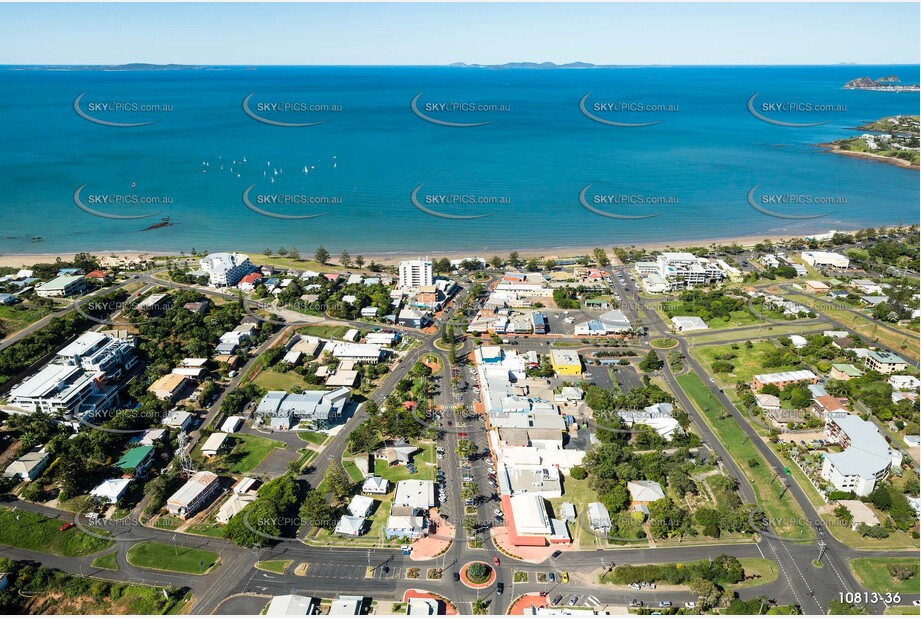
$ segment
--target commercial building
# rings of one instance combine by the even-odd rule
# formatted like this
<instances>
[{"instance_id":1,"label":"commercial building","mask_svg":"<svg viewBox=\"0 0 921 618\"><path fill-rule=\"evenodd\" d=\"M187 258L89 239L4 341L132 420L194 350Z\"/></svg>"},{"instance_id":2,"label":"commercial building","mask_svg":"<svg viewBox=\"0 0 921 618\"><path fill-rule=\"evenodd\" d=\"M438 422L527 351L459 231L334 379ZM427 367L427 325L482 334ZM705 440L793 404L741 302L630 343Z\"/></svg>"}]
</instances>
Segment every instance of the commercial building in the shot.
<instances>
[{"instance_id":1,"label":"commercial building","mask_svg":"<svg viewBox=\"0 0 921 618\"><path fill-rule=\"evenodd\" d=\"M582 365L581 360L577 352L569 350L560 350L554 349L550 351L550 357L551 365L555 373L559 376L578 376L582 374Z\"/></svg>"},{"instance_id":2,"label":"commercial building","mask_svg":"<svg viewBox=\"0 0 921 618\"><path fill-rule=\"evenodd\" d=\"M287 595L274 596L265 612L266 615L284 615L288 616L299 615L314 615L317 604L313 598L299 595L289 594Z\"/></svg>"},{"instance_id":3,"label":"commercial building","mask_svg":"<svg viewBox=\"0 0 921 618\"><path fill-rule=\"evenodd\" d=\"M755 375L752 380L752 391L759 391L766 385L771 384L776 385L780 390L784 390L789 384L799 383L816 384L819 378L811 370L798 370L796 371L780 372L776 373Z\"/></svg>"},{"instance_id":4,"label":"commercial building","mask_svg":"<svg viewBox=\"0 0 921 618\"><path fill-rule=\"evenodd\" d=\"M837 453L830 453L825 456L820 476L829 482L837 489L843 491L854 491L857 496L865 496L872 492L877 483L885 479L892 467L894 458L900 463L901 455L892 450L873 422L865 421L855 415L832 415L826 419L825 433L830 441L838 443L844 451Z\"/></svg>"},{"instance_id":5,"label":"commercial building","mask_svg":"<svg viewBox=\"0 0 921 618\"><path fill-rule=\"evenodd\" d=\"M170 514L185 519L190 517L211 503L220 491L220 483L219 478L216 474L206 471L196 472L179 490L178 490L167 500L166 507Z\"/></svg>"},{"instance_id":6,"label":"commercial building","mask_svg":"<svg viewBox=\"0 0 921 618\"><path fill-rule=\"evenodd\" d=\"M807 251L801 253L801 258L805 263L814 268L822 268L847 269L849 266L849 258L843 255L829 252L817 251Z\"/></svg>"},{"instance_id":7,"label":"commercial building","mask_svg":"<svg viewBox=\"0 0 921 618\"><path fill-rule=\"evenodd\" d=\"M399 263L399 283L401 288L406 289L416 289L425 286L429 286L433 284L433 264L431 260L419 258L415 260L404 260Z\"/></svg>"},{"instance_id":8,"label":"commercial building","mask_svg":"<svg viewBox=\"0 0 921 618\"><path fill-rule=\"evenodd\" d=\"M671 320L677 332L684 332L708 329L709 328L705 321L699 317L695 316L673 316Z\"/></svg>"},{"instance_id":9,"label":"commercial building","mask_svg":"<svg viewBox=\"0 0 921 618\"><path fill-rule=\"evenodd\" d=\"M565 521L554 519L550 517L545 499L540 495L531 493L524 493L512 496L504 495L500 499L503 511L506 517L510 544L517 546L545 546L549 543L554 544L560 543L567 544L572 541Z\"/></svg>"},{"instance_id":10,"label":"commercial building","mask_svg":"<svg viewBox=\"0 0 921 618\"><path fill-rule=\"evenodd\" d=\"M147 390L153 395L159 399L165 401L174 402L179 399L188 382L188 378L180 374L171 373L162 376L150 385Z\"/></svg>"},{"instance_id":11,"label":"commercial building","mask_svg":"<svg viewBox=\"0 0 921 618\"><path fill-rule=\"evenodd\" d=\"M295 425L304 425L320 429L327 428L341 420L346 406L350 400L351 394L350 389L342 387L331 391L321 390L308 390L301 394L290 394L283 391L269 391L257 406L255 415L274 429L286 430Z\"/></svg>"},{"instance_id":12,"label":"commercial building","mask_svg":"<svg viewBox=\"0 0 921 618\"><path fill-rule=\"evenodd\" d=\"M227 448L228 442L228 433L216 432L210 435L201 447L201 452L204 457L213 457L221 453Z\"/></svg>"},{"instance_id":13,"label":"commercial building","mask_svg":"<svg viewBox=\"0 0 921 618\"><path fill-rule=\"evenodd\" d=\"M209 276L209 285L217 288L234 286L246 275L253 271L254 267L245 254L233 253L214 253L202 258L199 263L201 270Z\"/></svg>"},{"instance_id":14,"label":"commercial building","mask_svg":"<svg viewBox=\"0 0 921 618\"><path fill-rule=\"evenodd\" d=\"M343 361L353 361L357 363L364 363L375 364L381 361L384 355L383 349L379 346L371 344L345 343L336 343L331 353L333 357Z\"/></svg>"}]
</instances>

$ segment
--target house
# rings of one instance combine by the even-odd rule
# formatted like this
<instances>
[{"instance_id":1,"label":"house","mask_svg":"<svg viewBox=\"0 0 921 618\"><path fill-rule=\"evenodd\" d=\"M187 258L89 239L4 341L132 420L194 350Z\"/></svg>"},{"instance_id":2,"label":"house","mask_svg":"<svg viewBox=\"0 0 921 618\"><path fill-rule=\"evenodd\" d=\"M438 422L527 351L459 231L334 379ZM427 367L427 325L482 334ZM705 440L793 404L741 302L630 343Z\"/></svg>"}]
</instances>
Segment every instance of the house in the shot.
<instances>
[{"instance_id":1,"label":"house","mask_svg":"<svg viewBox=\"0 0 921 618\"><path fill-rule=\"evenodd\" d=\"M814 280L804 280L804 285L807 291L814 293L825 293L830 290L830 286L820 281Z\"/></svg>"},{"instance_id":2,"label":"house","mask_svg":"<svg viewBox=\"0 0 921 618\"><path fill-rule=\"evenodd\" d=\"M848 400L845 398L839 398L828 395L823 395L814 398L813 403L813 409L820 418L826 419L831 415L846 415L850 413L847 407Z\"/></svg>"},{"instance_id":3,"label":"house","mask_svg":"<svg viewBox=\"0 0 921 618\"><path fill-rule=\"evenodd\" d=\"M586 513L590 528L594 531L607 534L612 527L612 521L606 507L601 502L594 502L587 505Z\"/></svg>"},{"instance_id":4,"label":"house","mask_svg":"<svg viewBox=\"0 0 921 618\"><path fill-rule=\"evenodd\" d=\"M377 317L379 311L377 307L371 306L363 307L360 311L360 316L363 318L373 318Z\"/></svg>"},{"instance_id":5,"label":"house","mask_svg":"<svg viewBox=\"0 0 921 618\"><path fill-rule=\"evenodd\" d=\"M201 301L185 303L183 306L184 309L192 313L201 314L206 312L208 308L210 303L208 299L204 299Z\"/></svg>"},{"instance_id":6,"label":"house","mask_svg":"<svg viewBox=\"0 0 921 618\"><path fill-rule=\"evenodd\" d=\"M804 336L798 335L790 335L789 339L791 343L795 349L800 349L806 346L808 342Z\"/></svg>"},{"instance_id":7,"label":"house","mask_svg":"<svg viewBox=\"0 0 921 618\"><path fill-rule=\"evenodd\" d=\"M141 435L132 437L128 444L146 446L155 446L159 444L162 444L164 439L167 438L168 434L166 429L159 428L155 429L146 429Z\"/></svg>"},{"instance_id":8,"label":"house","mask_svg":"<svg viewBox=\"0 0 921 618\"><path fill-rule=\"evenodd\" d=\"M164 401L174 402L179 399L181 394L188 383L188 379L184 376L179 374L171 373L160 377L154 383L149 386L147 390L157 398Z\"/></svg>"},{"instance_id":9,"label":"house","mask_svg":"<svg viewBox=\"0 0 921 618\"><path fill-rule=\"evenodd\" d=\"M102 270L96 269L86 274L84 277L88 279L101 282L106 280L111 277L108 272Z\"/></svg>"},{"instance_id":10,"label":"house","mask_svg":"<svg viewBox=\"0 0 921 618\"><path fill-rule=\"evenodd\" d=\"M631 481L627 483L627 488L631 496L631 501L633 506L648 506L648 504L665 498L665 495L659 482L642 480L644 481Z\"/></svg>"},{"instance_id":11,"label":"house","mask_svg":"<svg viewBox=\"0 0 921 618\"><path fill-rule=\"evenodd\" d=\"M577 517L576 508L572 503L568 502L564 502L561 506L560 511L561 515L566 522L572 523L576 521Z\"/></svg>"},{"instance_id":12,"label":"house","mask_svg":"<svg viewBox=\"0 0 921 618\"><path fill-rule=\"evenodd\" d=\"M876 306L888 302L889 298L887 296L877 295L865 295L860 297L861 302L869 306L875 307Z\"/></svg>"},{"instance_id":13,"label":"house","mask_svg":"<svg viewBox=\"0 0 921 618\"><path fill-rule=\"evenodd\" d=\"M362 487L362 493L377 495L384 495L388 493L389 480L376 476L369 476L365 478Z\"/></svg>"},{"instance_id":14,"label":"house","mask_svg":"<svg viewBox=\"0 0 921 618\"><path fill-rule=\"evenodd\" d=\"M789 384L800 383L814 384L818 382L818 377L811 370L799 370L795 371L782 372L767 374L758 374L753 377L752 382L752 390L758 392L765 386L769 384L776 385L780 390L784 390Z\"/></svg>"},{"instance_id":15,"label":"house","mask_svg":"<svg viewBox=\"0 0 921 618\"><path fill-rule=\"evenodd\" d=\"M238 481L232 486L231 490L235 493L243 495L244 494L250 494L255 495L260 484L260 481L249 477L244 477Z\"/></svg>"},{"instance_id":16,"label":"house","mask_svg":"<svg viewBox=\"0 0 921 618\"><path fill-rule=\"evenodd\" d=\"M551 365L555 373L559 376L578 376L582 374L582 365L581 360L577 352L569 350L565 350L551 349L550 356Z\"/></svg>"},{"instance_id":17,"label":"house","mask_svg":"<svg viewBox=\"0 0 921 618\"><path fill-rule=\"evenodd\" d=\"M634 410L622 410L617 413L629 428L638 425L648 426L660 436L669 441L677 434L681 434L682 430L679 421L673 417L674 406L669 403L658 403L646 407L642 411Z\"/></svg>"},{"instance_id":18,"label":"house","mask_svg":"<svg viewBox=\"0 0 921 618\"><path fill-rule=\"evenodd\" d=\"M172 307L173 302L171 296L165 292L158 294L152 294L148 296L136 305L136 309L140 312L150 317L159 316Z\"/></svg>"},{"instance_id":19,"label":"house","mask_svg":"<svg viewBox=\"0 0 921 618\"><path fill-rule=\"evenodd\" d=\"M357 495L352 497L347 509L350 515L363 518L369 516L372 510L375 500L372 498L360 495Z\"/></svg>"},{"instance_id":20,"label":"house","mask_svg":"<svg viewBox=\"0 0 921 618\"><path fill-rule=\"evenodd\" d=\"M704 320L696 316L673 316L671 320L677 332L685 332L708 329L708 326Z\"/></svg>"},{"instance_id":21,"label":"house","mask_svg":"<svg viewBox=\"0 0 921 618\"><path fill-rule=\"evenodd\" d=\"M373 332L365 336L365 343L384 347L392 347L399 339L399 335L396 333L382 332Z\"/></svg>"},{"instance_id":22,"label":"house","mask_svg":"<svg viewBox=\"0 0 921 618\"><path fill-rule=\"evenodd\" d=\"M781 406L779 397L772 395L760 393L756 393L755 396L759 407L766 412L775 412L780 410Z\"/></svg>"},{"instance_id":23,"label":"house","mask_svg":"<svg viewBox=\"0 0 921 618\"><path fill-rule=\"evenodd\" d=\"M869 352L864 361L867 367L873 370L886 375L898 372L903 371L907 368L907 362L895 353L883 351L876 351L874 350Z\"/></svg>"},{"instance_id":24,"label":"house","mask_svg":"<svg viewBox=\"0 0 921 618\"><path fill-rule=\"evenodd\" d=\"M334 530L335 534L346 536L357 537L361 535L365 527L366 521L365 517L349 515L342 515Z\"/></svg>"},{"instance_id":25,"label":"house","mask_svg":"<svg viewBox=\"0 0 921 618\"><path fill-rule=\"evenodd\" d=\"M358 371L354 370L342 370L340 369L326 378L326 386L337 388L339 387L354 388L358 383L360 375Z\"/></svg>"},{"instance_id":26,"label":"house","mask_svg":"<svg viewBox=\"0 0 921 618\"><path fill-rule=\"evenodd\" d=\"M921 386L921 381L916 377L908 375L894 375L889 377L887 381L895 391L917 391Z\"/></svg>"},{"instance_id":27,"label":"house","mask_svg":"<svg viewBox=\"0 0 921 618\"><path fill-rule=\"evenodd\" d=\"M313 615L315 612L316 604L314 598L293 594L274 596L265 612L265 615Z\"/></svg>"},{"instance_id":28,"label":"house","mask_svg":"<svg viewBox=\"0 0 921 618\"><path fill-rule=\"evenodd\" d=\"M229 416L224 422L221 427L219 431L226 433L235 433L242 425L245 419L241 416Z\"/></svg>"},{"instance_id":29,"label":"house","mask_svg":"<svg viewBox=\"0 0 921 618\"><path fill-rule=\"evenodd\" d=\"M161 424L168 427L178 429L182 431L187 432L194 422L194 416L190 413L177 409L173 409L161 420Z\"/></svg>"},{"instance_id":30,"label":"house","mask_svg":"<svg viewBox=\"0 0 921 618\"><path fill-rule=\"evenodd\" d=\"M383 447L375 452L375 459L386 460L389 466L402 465L406 465L412 462L413 455L421 450L421 449L408 443L401 439L396 441L389 442Z\"/></svg>"},{"instance_id":31,"label":"house","mask_svg":"<svg viewBox=\"0 0 921 618\"><path fill-rule=\"evenodd\" d=\"M11 305L17 302L18 298L14 294L6 293L0 293L0 305Z\"/></svg>"},{"instance_id":32,"label":"house","mask_svg":"<svg viewBox=\"0 0 921 618\"><path fill-rule=\"evenodd\" d=\"M206 457L214 457L226 449L228 445L228 433L216 432L210 435L202 446L201 451L202 455Z\"/></svg>"},{"instance_id":33,"label":"house","mask_svg":"<svg viewBox=\"0 0 921 618\"><path fill-rule=\"evenodd\" d=\"M167 500L166 507L170 514L185 519L190 517L211 503L220 491L220 480L216 474L206 471L201 471L196 473Z\"/></svg>"},{"instance_id":34,"label":"house","mask_svg":"<svg viewBox=\"0 0 921 618\"><path fill-rule=\"evenodd\" d=\"M868 279L857 279L850 282L850 286L857 289L861 293L865 295L877 295L882 294L882 287L873 281Z\"/></svg>"},{"instance_id":35,"label":"house","mask_svg":"<svg viewBox=\"0 0 921 618\"><path fill-rule=\"evenodd\" d=\"M81 293L86 289L86 282L82 275L60 275L36 287L35 291L38 296L43 298L56 297L66 297Z\"/></svg>"},{"instance_id":36,"label":"house","mask_svg":"<svg viewBox=\"0 0 921 618\"><path fill-rule=\"evenodd\" d=\"M38 478L47 466L50 458L50 454L46 452L42 446L35 446L23 455L12 462L6 469L3 475L5 478L9 478L32 481Z\"/></svg>"},{"instance_id":37,"label":"house","mask_svg":"<svg viewBox=\"0 0 921 618\"><path fill-rule=\"evenodd\" d=\"M139 478L143 478L152 465L155 452L154 446L138 446L128 449L114 465L128 475L133 470L133 476Z\"/></svg>"},{"instance_id":38,"label":"house","mask_svg":"<svg viewBox=\"0 0 921 618\"><path fill-rule=\"evenodd\" d=\"M119 501L133 481L131 478L107 479L90 491L90 496L102 504L115 504Z\"/></svg>"},{"instance_id":39,"label":"house","mask_svg":"<svg viewBox=\"0 0 921 618\"><path fill-rule=\"evenodd\" d=\"M256 500L257 495L252 493L246 493L242 494L234 492L229 497L219 508L215 516L215 520L225 524L229 522L232 517L240 512L249 504Z\"/></svg>"},{"instance_id":40,"label":"house","mask_svg":"<svg viewBox=\"0 0 921 618\"><path fill-rule=\"evenodd\" d=\"M846 381L863 375L864 372L850 364L840 363L833 363L829 375L831 379Z\"/></svg>"}]
</instances>

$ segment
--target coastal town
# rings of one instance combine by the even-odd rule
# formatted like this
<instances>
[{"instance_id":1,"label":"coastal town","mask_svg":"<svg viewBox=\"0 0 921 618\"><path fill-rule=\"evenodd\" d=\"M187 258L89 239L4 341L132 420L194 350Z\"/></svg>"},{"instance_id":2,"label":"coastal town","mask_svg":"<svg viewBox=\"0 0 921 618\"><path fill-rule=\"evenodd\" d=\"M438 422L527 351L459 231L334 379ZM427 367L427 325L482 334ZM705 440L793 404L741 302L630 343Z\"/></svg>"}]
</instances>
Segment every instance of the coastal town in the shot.
<instances>
[{"instance_id":1,"label":"coastal town","mask_svg":"<svg viewBox=\"0 0 921 618\"><path fill-rule=\"evenodd\" d=\"M0 266L0 541L0 601L8 613L102 613L102 603L138 614L393 615L509 614L513 615L918 613L921 445L919 425L919 228L915 224L701 246L597 247L583 253L435 256L389 259L280 247L259 253L227 252L120 255L81 253Z\"/></svg>"}]
</instances>

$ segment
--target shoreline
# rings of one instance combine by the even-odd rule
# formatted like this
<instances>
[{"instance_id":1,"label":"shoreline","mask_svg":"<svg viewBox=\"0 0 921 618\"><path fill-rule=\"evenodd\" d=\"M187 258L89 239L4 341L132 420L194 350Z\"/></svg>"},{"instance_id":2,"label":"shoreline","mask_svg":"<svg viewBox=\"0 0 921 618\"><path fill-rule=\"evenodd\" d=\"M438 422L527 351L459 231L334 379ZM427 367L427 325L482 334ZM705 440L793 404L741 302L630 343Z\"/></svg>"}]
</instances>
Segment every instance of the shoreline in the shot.
<instances>
[{"instance_id":1,"label":"shoreline","mask_svg":"<svg viewBox=\"0 0 921 618\"><path fill-rule=\"evenodd\" d=\"M688 247L706 247L712 244L726 245L735 243L747 248L766 240L776 243L791 239L804 238L804 234L776 235L754 235L719 238L695 239L680 239L645 243L609 245L587 245L518 249L519 256L523 259L533 258L560 258L591 254L595 247L600 246L609 252L612 247L625 248L635 247L652 251L670 248L677 249ZM413 259L426 255L435 258L459 259L477 257L488 259L495 254L505 257L514 249L484 254L478 251L465 251L415 252L408 250L397 252L373 252L361 253L367 262L373 260L383 265L393 265L402 260ZM0 267L22 268L38 263L54 263L58 257L63 261L71 260L76 252L0 254ZM138 260L142 257L180 257L180 252L136 251L83 251L99 257L103 262L114 257L120 261ZM240 251L250 256L253 263L258 264L263 257L261 253ZM304 252L305 261L312 261L312 255ZM858 230L835 230L844 233L852 233ZM894 227L898 224L876 226L881 228ZM331 260L337 259L336 252L332 252ZM354 256L360 252L349 252ZM187 259L194 259L186 254Z\"/></svg>"},{"instance_id":2,"label":"shoreline","mask_svg":"<svg viewBox=\"0 0 921 618\"><path fill-rule=\"evenodd\" d=\"M834 142L819 143L817 146L828 152L836 154L880 162L911 170L921 170L921 166L915 165L908 161L901 159L868 153L855 151L845 150L838 144Z\"/></svg>"}]
</instances>

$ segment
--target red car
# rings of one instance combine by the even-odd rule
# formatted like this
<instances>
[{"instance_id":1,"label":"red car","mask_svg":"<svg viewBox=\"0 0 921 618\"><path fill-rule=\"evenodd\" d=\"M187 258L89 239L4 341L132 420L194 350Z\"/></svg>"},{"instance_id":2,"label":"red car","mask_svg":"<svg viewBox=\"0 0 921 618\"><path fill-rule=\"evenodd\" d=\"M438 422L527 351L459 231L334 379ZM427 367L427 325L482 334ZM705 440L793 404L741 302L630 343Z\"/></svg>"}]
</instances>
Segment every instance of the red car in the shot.
<instances>
[{"instance_id":1,"label":"red car","mask_svg":"<svg viewBox=\"0 0 921 618\"><path fill-rule=\"evenodd\" d=\"M60 531L65 531L73 527L74 527L74 523L70 522L69 522L60 526Z\"/></svg>"},{"instance_id":2,"label":"red car","mask_svg":"<svg viewBox=\"0 0 921 618\"><path fill-rule=\"evenodd\" d=\"M494 557L493 560L493 561L496 566L500 566L500 561L498 557Z\"/></svg>"}]
</instances>

